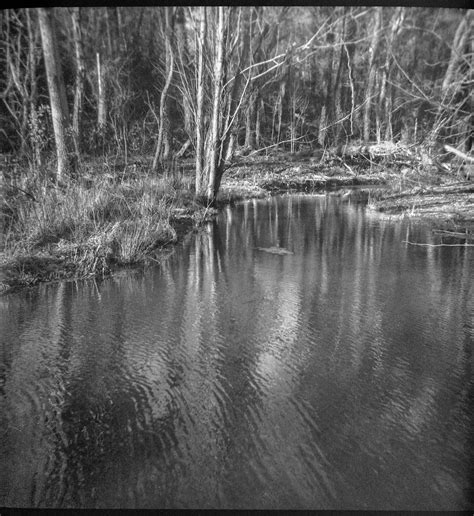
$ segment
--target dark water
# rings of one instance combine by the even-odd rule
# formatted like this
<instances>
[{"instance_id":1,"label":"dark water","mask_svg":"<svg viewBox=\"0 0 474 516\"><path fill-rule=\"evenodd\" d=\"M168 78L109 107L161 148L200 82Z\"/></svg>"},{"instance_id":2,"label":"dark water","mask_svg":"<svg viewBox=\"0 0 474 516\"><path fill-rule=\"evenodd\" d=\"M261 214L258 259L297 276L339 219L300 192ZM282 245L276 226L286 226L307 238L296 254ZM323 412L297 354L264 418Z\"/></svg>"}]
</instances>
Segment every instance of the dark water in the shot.
<instances>
[{"instance_id":1,"label":"dark water","mask_svg":"<svg viewBox=\"0 0 474 516\"><path fill-rule=\"evenodd\" d=\"M410 247L403 240L436 243L428 230L406 223L378 221L367 216L363 207L332 196L292 196L249 202L226 211L202 233L190 235L163 267L123 274L102 282L60 283L0 298L1 346L0 506L81 507L433 509L464 509L473 507L474 456L473 371L474 310L473 291L474 247ZM281 257L254 248L278 245L293 252Z\"/></svg>"}]
</instances>

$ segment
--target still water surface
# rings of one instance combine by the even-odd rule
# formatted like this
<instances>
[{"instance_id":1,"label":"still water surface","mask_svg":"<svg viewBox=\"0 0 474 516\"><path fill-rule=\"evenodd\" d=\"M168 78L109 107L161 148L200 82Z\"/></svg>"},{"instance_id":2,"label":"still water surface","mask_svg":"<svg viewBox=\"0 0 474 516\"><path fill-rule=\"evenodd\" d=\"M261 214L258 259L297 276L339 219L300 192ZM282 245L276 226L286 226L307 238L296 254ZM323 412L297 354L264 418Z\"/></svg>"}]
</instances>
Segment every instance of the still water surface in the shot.
<instances>
[{"instance_id":1,"label":"still water surface","mask_svg":"<svg viewBox=\"0 0 474 516\"><path fill-rule=\"evenodd\" d=\"M101 282L59 283L0 298L1 349L0 366L0 506L56 507L460 509L473 508L474 420L473 342L474 338L473 247L410 247L403 240L437 243L427 229L406 223L370 219L362 205L327 196L286 196L247 202L225 210L213 224L186 239L163 266L119 275ZM277 245L294 253L281 256L255 249Z\"/></svg>"}]
</instances>

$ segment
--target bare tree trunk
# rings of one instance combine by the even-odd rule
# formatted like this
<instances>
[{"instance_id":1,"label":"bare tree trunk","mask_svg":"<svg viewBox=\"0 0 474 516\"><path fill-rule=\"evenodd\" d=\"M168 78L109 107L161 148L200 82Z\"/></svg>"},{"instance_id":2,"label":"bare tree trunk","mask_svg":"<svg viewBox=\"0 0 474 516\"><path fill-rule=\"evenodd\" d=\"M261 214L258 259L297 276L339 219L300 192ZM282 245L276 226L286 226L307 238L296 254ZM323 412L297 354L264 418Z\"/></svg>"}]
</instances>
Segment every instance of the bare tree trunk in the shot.
<instances>
[{"instance_id":1,"label":"bare tree trunk","mask_svg":"<svg viewBox=\"0 0 474 516\"><path fill-rule=\"evenodd\" d=\"M198 198L203 195L203 173L204 143L205 142L204 133L204 47L207 30L206 9L203 5L200 9L200 23L198 41L197 40L198 56L197 85L196 116L196 167L195 190L195 194Z\"/></svg>"},{"instance_id":2,"label":"bare tree trunk","mask_svg":"<svg viewBox=\"0 0 474 516\"><path fill-rule=\"evenodd\" d=\"M30 137L32 141L33 153L33 162L36 167L41 167L41 145L37 135L38 131L37 98L38 98L37 81L37 68L38 60L37 44L39 37L38 27L37 24L34 30L30 10L26 9L28 37L28 76L29 88L28 107L30 127ZM32 135L31 130L34 130Z\"/></svg>"},{"instance_id":3,"label":"bare tree trunk","mask_svg":"<svg viewBox=\"0 0 474 516\"><path fill-rule=\"evenodd\" d=\"M333 73L334 51L334 35L331 31L327 35L327 43L330 45L328 61L326 72L326 88L324 104L325 106L325 116L326 126L331 125L334 119L334 108L333 110L334 102Z\"/></svg>"},{"instance_id":4,"label":"bare tree trunk","mask_svg":"<svg viewBox=\"0 0 474 516\"><path fill-rule=\"evenodd\" d=\"M257 85L253 84L249 88L247 95L247 107L245 115L245 138L244 145L247 150L253 150L255 147L255 137L254 133L257 97ZM254 32L254 27L258 13L259 7L251 10L250 14L244 35L244 43L248 48L247 52L249 59L249 65L254 65L255 50L259 49L255 49ZM250 78L252 75L252 70L249 70Z\"/></svg>"},{"instance_id":5,"label":"bare tree trunk","mask_svg":"<svg viewBox=\"0 0 474 516\"><path fill-rule=\"evenodd\" d=\"M225 159L227 162L231 160L234 154L235 147L236 141L236 134L235 130L233 130L230 136L225 156Z\"/></svg>"},{"instance_id":6,"label":"bare tree trunk","mask_svg":"<svg viewBox=\"0 0 474 516\"><path fill-rule=\"evenodd\" d=\"M259 148L261 144L261 125L262 117L264 114L264 104L263 99L260 98L259 101L257 108L256 122L255 129L255 139L256 147Z\"/></svg>"},{"instance_id":7,"label":"bare tree trunk","mask_svg":"<svg viewBox=\"0 0 474 516\"><path fill-rule=\"evenodd\" d=\"M225 120L223 140L221 143L221 151L220 156L224 156L224 161L229 161L232 157L238 136L239 124L241 117L241 106L243 101L246 96L247 88L250 83L250 77L248 77L246 85L242 87L244 75L242 73L242 69L247 62L249 56L250 46L249 36L250 32L250 25L252 21L252 14L251 13L247 25L244 20L244 26L241 37L242 44L239 62L236 69L234 78L233 87L229 97L227 98L228 102L227 116ZM238 14L239 22L241 19L243 10L240 6ZM220 184L220 177L216 184L217 188Z\"/></svg>"},{"instance_id":8,"label":"bare tree trunk","mask_svg":"<svg viewBox=\"0 0 474 516\"><path fill-rule=\"evenodd\" d=\"M166 57L166 81L161 94L160 103L160 119L157 143L152 168L153 172L157 170L158 162L162 163L169 158L170 144L170 127L169 110L168 91L170 87L173 76L174 68L174 56L171 42L172 26L172 16L171 7L165 7L165 21L164 26Z\"/></svg>"},{"instance_id":9,"label":"bare tree trunk","mask_svg":"<svg viewBox=\"0 0 474 516\"><path fill-rule=\"evenodd\" d=\"M54 28L54 19L49 9L39 8L38 12L42 42L48 85L55 140L57 155L57 167L56 180L61 180L64 174L70 172L72 164L69 155L67 132L69 124L69 112L68 114L62 71L56 44L56 38Z\"/></svg>"},{"instance_id":10,"label":"bare tree trunk","mask_svg":"<svg viewBox=\"0 0 474 516\"><path fill-rule=\"evenodd\" d=\"M256 115L257 109L257 91L253 90L249 97L246 115L246 125L245 142L244 144L246 148L250 150L254 150L256 145L255 138Z\"/></svg>"},{"instance_id":11,"label":"bare tree trunk","mask_svg":"<svg viewBox=\"0 0 474 516\"><path fill-rule=\"evenodd\" d=\"M286 83L283 79L280 83L279 93L277 101L278 109L278 125L277 138L277 142L281 142L281 133L283 114L283 106L286 90Z\"/></svg>"},{"instance_id":12,"label":"bare tree trunk","mask_svg":"<svg viewBox=\"0 0 474 516\"><path fill-rule=\"evenodd\" d=\"M97 113L97 129L100 136L103 137L105 132L107 115L106 110L106 88L104 66L104 64L101 60L100 52L96 52L96 57L98 88Z\"/></svg>"},{"instance_id":13,"label":"bare tree trunk","mask_svg":"<svg viewBox=\"0 0 474 516\"><path fill-rule=\"evenodd\" d=\"M72 125L76 155L79 156L80 152L82 136L81 131L81 119L82 115L84 91L85 71L82 37L81 24L81 16L80 7L73 7L71 11L71 17L73 29L73 37L75 56L76 71L74 99Z\"/></svg>"},{"instance_id":14,"label":"bare tree trunk","mask_svg":"<svg viewBox=\"0 0 474 516\"><path fill-rule=\"evenodd\" d=\"M354 114L356 103L356 96L354 74L355 62L354 58L356 47L355 43L348 43L344 40L344 50L347 58L347 62L349 86L345 86L342 88L343 92L343 96L341 101L343 113L350 110L350 129L349 133L351 136L355 133L354 126ZM357 23L352 16L347 23L347 33L346 37L349 42L354 40L357 32Z\"/></svg>"},{"instance_id":15,"label":"bare tree trunk","mask_svg":"<svg viewBox=\"0 0 474 516\"><path fill-rule=\"evenodd\" d=\"M403 7L397 7L394 12L390 22L390 31L387 40L387 44L385 52L385 62L382 69L380 93L378 105L379 121L380 126L378 129L379 140L383 133L385 140L391 140L392 136L391 117L392 104L391 103L391 86L389 83L389 78L391 73L393 45L395 40L395 36L399 33L405 14Z\"/></svg>"},{"instance_id":16,"label":"bare tree trunk","mask_svg":"<svg viewBox=\"0 0 474 516\"><path fill-rule=\"evenodd\" d=\"M343 110L342 106L343 100L343 94L342 79L343 70L346 66L347 62L347 55L344 43L345 41L345 37L346 21L343 15L339 23L341 27L339 34L340 55L338 67L336 75L334 91L334 110L335 122L339 121L342 117ZM343 127L343 122L338 122L334 128L335 144L339 141L341 132Z\"/></svg>"},{"instance_id":17,"label":"bare tree trunk","mask_svg":"<svg viewBox=\"0 0 474 516\"><path fill-rule=\"evenodd\" d=\"M96 30L101 31L96 35L99 48L96 52L97 94L97 132L103 151L104 148L107 130L107 123L109 107L108 97L113 93L110 91L111 83L109 79L109 73L110 61L114 54L116 47L113 28L115 25L111 19L113 8L103 8L102 12L103 16L102 20L105 20L105 26L100 22ZM117 127L115 131L117 134Z\"/></svg>"},{"instance_id":18,"label":"bare tree trunk","mask_svg":"<svg viewBox=\"0 0 474 516\"><path fill-rule=\"evenodd\" d=\"M187 71L190 65L189 60L188 41L187 41L185 25L186 20L185 15L184 8L180 5L177 9L175 17L175 29L177 48L180 61L183 65L185 71ZM182 99L183 118L184 124L184 129L189 138L191 138L192 132L192 111L190 101L187 95L183 92L181 99Z\"/></svg>"},{"instance_id":19,"label":"bare tree trunk","mask_svg":"<svg viewBox=\"0 0 474 516\"><path fill-rule=\"evenodd\" d=\"M363 135L364 141L368 142L370 140L371 118L372 97L374 96L374 88L376 77L376 68L375 64L380 37L379 33L382 19L382 7L376 7L374 13L374 20L372 36L369 52L368 79L366 91L363 127Z\"/></svg>"},{"instance_id":20,"label":"bare tree trunk","mask_svg":"<svg viewBox=\"0 0 474 516\"><path fill-rule=\"evenodd\" d=\"M223 66L225 41L226 37L225 32L225 27L224 6L218 6L218 21L216 29L216 50L215 63L214 84L213 99L210 134L210 143L207 162L208 172L207 197L208 203L214 203L216 194L216 179L218 175L218 148L220 137L219 125L221 116L220 101L222 90Z\"/></svg>"}]
</instances>

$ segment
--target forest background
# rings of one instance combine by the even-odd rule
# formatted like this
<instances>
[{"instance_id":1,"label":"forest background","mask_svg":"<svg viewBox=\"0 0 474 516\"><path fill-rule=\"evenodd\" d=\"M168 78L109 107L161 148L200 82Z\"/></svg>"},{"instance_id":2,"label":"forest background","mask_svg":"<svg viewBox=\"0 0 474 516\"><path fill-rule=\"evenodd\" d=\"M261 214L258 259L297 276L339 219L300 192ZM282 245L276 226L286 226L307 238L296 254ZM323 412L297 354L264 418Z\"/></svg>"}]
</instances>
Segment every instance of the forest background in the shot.
<instances>
[{"instance_id":1,"label":"forest background","mask_svg":"<svg viewBox=\"0 0 474 516\"><path fill-rule=\"evenodd\" d=\"M438 150L445 143L464 153L471 152L473 137L473 12L463 9L395 7L324 6L312 7L266 6L247 7L129 7L22 8L0 11L0 149L4 182L10 185L2 200L2 216L7 229L3 247L14 257L31 253L34 248L58 245L62 253L92 268L107 268L111 250L102 252L99 243L90 251L91 242L108 232L107 248L114 248L121 262L133 262L157 242L177 237L169 223L172 188L176 199L179 186L176 162L187 158L193 166L188 186L194 200L208 207L215 204L224 174L235 157L280 148L294 154L349 145L392 142ZM141 186L132 197L124 188L124 173L132 171ZM66 210L66 205L89 221L87 227ZM120 212L121 224L114 223L114 210ZM166 177L167 185L157 182Z\"/></svg>"}]
</instances>

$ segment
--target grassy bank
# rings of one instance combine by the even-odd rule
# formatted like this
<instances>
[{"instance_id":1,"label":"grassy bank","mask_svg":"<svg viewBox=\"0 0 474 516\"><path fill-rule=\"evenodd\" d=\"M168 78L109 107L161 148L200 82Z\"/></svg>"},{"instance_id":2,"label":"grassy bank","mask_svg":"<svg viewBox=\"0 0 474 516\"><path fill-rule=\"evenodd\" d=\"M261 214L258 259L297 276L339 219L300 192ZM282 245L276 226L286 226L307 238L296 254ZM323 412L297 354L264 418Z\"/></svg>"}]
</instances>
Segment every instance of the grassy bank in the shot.
<instances>
[{"instance_id":1,"label":"grassy bank","mask_svg":"<svg viewBox=\"0 0 474 516\"><path fill-rule=\"evenodd\" d=\"M144 175L127 178L117 178L100 173L79 181L69 181L58 188L46 180L28 180L26 176L4 185L2 189L1 217L3 230L0 269L0 293L39 282L67 278L81 278L109 274L114 268L159 260L159 250L177 241L181 235L209 214L207 210L194 202L190 180L183 176L171 177Z\"/></svg>"},{"instance_id":2,"label":"grassy bank","mask_svg":"<svg viewBox=\"0 0 474 516\"><path fill-rule=\"evenodd\" d=\"M175 243L186 233L214 214L216 210L207 209L194 201L192 162L183 162L172 176L147 174L147 162L138 171L136 165L112 170L94 166L85 167L77 180L70 180L60 186L54 186L49 180L26 173L3 178L0 212L3 230L0 257L0 294L40 282L69 278L82 278L107 275L117 268L159 261L164 249ZM405 169L388 161L342 160L336 156L320 159L275 153L270 156L237 158L224 175L219 199L222 204L245 198L264 197L278 192L327 190L360 185L384 185L369 201L369 209L380 216L390 217L415 216L436 219L438 227L471 234L474 226L474 204L471 183L460 184L458 177L423 168Z\"/></svg>"}]
</instances>

